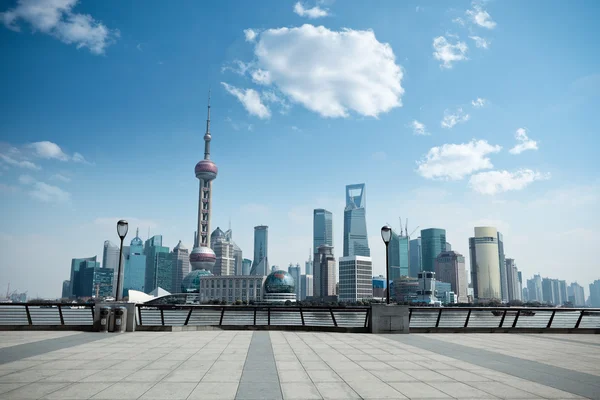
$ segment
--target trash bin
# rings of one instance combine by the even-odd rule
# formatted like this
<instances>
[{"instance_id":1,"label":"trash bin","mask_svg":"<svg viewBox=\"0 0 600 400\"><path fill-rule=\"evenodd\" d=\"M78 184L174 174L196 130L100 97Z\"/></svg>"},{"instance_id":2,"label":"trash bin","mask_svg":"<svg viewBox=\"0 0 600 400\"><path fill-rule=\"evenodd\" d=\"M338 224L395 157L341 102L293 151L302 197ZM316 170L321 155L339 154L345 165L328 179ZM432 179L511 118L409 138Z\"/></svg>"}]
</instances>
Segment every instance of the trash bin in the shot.
<instances>
[{"instance_id":1,"label":"trash bin","mask_svg":"<svg viewBox=\"0 0 600 400\"><path fill-rule=\"evenodd\" d=\"M115 307L114 312L114 332L123 333L121 332L126 332L127 316L127 311L126 307Z\"/></svg>"},{"instance_id":2,"label":"trash bin","mask_svg":"<svg viewBox=\"0 0 600 400\"><path fill-rule=\"evenodd\" d=\"M109 330L109 326L111 311L112 311L110 307L104 306L100 308L100 332L108 332Z\"/></svg>"}]
</instances>

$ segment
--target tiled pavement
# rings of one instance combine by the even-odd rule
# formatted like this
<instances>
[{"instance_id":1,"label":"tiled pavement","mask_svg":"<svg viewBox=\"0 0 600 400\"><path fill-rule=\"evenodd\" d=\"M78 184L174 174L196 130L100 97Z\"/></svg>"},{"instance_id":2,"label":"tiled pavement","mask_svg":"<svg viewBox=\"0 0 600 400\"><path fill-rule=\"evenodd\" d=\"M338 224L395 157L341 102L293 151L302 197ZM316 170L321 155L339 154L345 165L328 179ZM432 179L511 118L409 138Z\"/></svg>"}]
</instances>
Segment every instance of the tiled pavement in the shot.
<instances>
[{"instance_id":1,"label":"tiled pavement","mask_svg":"<svg viewBox=\"0 0 600 400\"><path fill-rule=\"evenodd\" d=\"M141 332L122 334L78 333L67 336L49 332L0 332L0 399L288 399L547 399L600 398L600 337L592 335L436 334L382 335L301 332L199 331L174 333L156 332Z\"/></svg>"}]
</instances>

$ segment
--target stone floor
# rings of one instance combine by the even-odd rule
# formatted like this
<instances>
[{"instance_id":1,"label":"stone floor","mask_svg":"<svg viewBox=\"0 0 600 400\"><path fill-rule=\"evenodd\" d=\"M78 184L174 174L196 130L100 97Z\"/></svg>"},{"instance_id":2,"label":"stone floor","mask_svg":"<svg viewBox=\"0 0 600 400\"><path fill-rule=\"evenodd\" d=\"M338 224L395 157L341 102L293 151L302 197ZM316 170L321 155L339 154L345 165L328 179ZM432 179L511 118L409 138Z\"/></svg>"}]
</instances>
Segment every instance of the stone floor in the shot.
<instances>
[{"instance_id":1,"label":"stone floor","mask_svg":"<svg viewBox=\"0 0 600 400\"><path fill-rule=\"evenodd\" d=\"M303 399L564 399L585 398L600 399L600 335L436 334L382 335L298 332L198 331L173 333L157 332L141 332L121 334L36 332L0 332L0 399Z\"/></svg>"}]
</instances>

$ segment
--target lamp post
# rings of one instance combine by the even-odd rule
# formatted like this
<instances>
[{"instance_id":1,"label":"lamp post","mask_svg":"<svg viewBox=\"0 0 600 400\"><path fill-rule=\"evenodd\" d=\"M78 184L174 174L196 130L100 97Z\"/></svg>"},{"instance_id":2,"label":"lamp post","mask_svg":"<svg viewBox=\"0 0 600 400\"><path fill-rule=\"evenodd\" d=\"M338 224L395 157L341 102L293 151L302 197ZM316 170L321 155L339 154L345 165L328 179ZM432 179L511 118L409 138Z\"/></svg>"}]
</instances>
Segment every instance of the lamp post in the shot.
<instances>
[{"instance_id":1,"label":"lamp post","mask_svg":"<svg viewBox=\"0 0 600 400\"><path fill-rule=\"evenodd\" d=\"M122 291L122 269L123 247L123 241L127 234L128 230L128 222L125 220L119 220L117 224L117 232L120 239L120 247L119 262L117 279L116 298L115 296L117 302L121 299Z\"/></svg>"},{"instance_id":2,"label":"lamp post","mask_svg":"<svg viewBox=\"0 0 600 400\"><path fill-rule=\"evenodd\" d=\"M389 306L390 301L390 297L389 268L389 253L388 248L392 233L392 228L387 224L381 228L381 235L386 247L386 288L387 286L386 295L386 302Z\"/></svg>"}]
</instances>

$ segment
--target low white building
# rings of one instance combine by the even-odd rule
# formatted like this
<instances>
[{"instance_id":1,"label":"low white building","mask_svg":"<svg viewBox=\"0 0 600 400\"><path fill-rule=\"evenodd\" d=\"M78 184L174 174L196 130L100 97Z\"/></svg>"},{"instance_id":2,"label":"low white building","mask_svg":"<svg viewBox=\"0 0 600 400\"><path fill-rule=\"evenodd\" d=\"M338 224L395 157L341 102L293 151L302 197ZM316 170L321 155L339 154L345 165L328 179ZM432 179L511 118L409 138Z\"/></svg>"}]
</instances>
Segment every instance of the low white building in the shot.
<instances>
[{"instance_id":1,"label":"low white building","mask_svg":"<svg viewBox=\"0 0 600 400\"><path fill-rule=\"evenodd\" d=\"M205 302L213 300L225 301L229 303L232 303L238 300L243 301L253 301L257 302L261 301L263 293L263 286L266 276L246 275L228 275L224 276L205 276L200 279L199 294L200 298L200 302Z\"/></svg>"}]
</instances>

